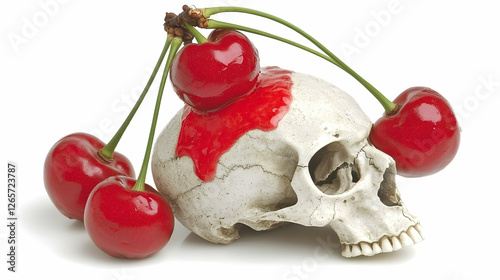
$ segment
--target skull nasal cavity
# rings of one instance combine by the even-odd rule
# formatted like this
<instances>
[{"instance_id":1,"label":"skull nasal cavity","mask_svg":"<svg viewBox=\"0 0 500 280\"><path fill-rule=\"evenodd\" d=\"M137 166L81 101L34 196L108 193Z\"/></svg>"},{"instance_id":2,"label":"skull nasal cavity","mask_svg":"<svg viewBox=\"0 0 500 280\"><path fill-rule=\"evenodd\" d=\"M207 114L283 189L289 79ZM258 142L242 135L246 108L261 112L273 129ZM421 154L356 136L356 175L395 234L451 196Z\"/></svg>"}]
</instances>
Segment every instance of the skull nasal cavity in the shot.
<instances>
[{"instance_id":1,"label":"skull nasal cavity","mask_svg":"<svg viewBox=\"0 0 500 280\"><path fill-rule=\"evenodd\" d=\"M386 169L383 176L383 180L378 191L378 196L383 204L390 206L401 206L401 200L396 186L395 177L396 171L395 167L392 165Z\"/></svg>"},{"instance_id":2,"label":"skull nasal cavity","mask_svg":"<svg viewBox=\"0 0 500 280\"><path fill-rule=\"evenodd\" d=\"M340 194L350 189L360 178L359 173L353 163L353 159L350 159L344 147L340 143L336 142L328 145L319 150L311 159L309 163L309 172L317 188L327 195Z\"/></svg>"}]
</instances>

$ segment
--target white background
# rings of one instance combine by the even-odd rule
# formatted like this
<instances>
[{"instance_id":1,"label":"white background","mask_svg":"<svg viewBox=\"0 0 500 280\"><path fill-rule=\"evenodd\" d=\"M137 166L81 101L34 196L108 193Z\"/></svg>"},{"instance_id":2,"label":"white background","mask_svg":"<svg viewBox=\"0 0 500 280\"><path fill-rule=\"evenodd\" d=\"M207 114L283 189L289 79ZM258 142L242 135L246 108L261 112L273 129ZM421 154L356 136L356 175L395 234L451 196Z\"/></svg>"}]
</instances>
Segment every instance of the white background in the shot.
<instances>
[{"instance_id":1,"label":"white background","mask_svg":"<svg viewBox=\"0 0 500 280\"><path fill-rule=\"evenodd\" d=\"M0 194L0 217L5 217L0 228L0 279L33 279L41 276L53 279L88 279L127 280L152 278L169 279L183 275L190 277L256 279L331 279L343 277L386 279L498 279L498 243L499 183L497 177L499 168L498 125L500 118L500 51L498 6L495 1L418 1L404 0L336 1L258 1L216 0L188 2L182 1L126 1L27 0L23 1L2 1L0 5L0 29L1 163L5 180L7 162L12 161L18 164L18 273L7 273L7 212L6 181ZM335 240L335 235L329 228L307 228L292 226L265 233L243 230L240 239L230 245L214 245L202 240L177 223L171 242L159 253L145 260L123 260L109 257L95 247L80 222L70 220L61 215L50 202L43 185L42 168L46 153L57 140L70 133L82 131L94 133L106 142L110 139L141 91L161 51L165 37L162 25L165 11L180 12L183 3L200 7L235 5L256 8L282 17L307 30L391 99L408 87L420 85L431 87L444 95L454 106L463 131L461 147L455 160L443 171L432 176L416 179L397 178L400 191L410 211L420 217L427 237L424 242L397 252L368 258L345 259L340 256L340 246L325 250L318 240ZM276 65L293 70L312 74L330 81L353 95L374 122L382 113L382 107L352 78L335 67L311 55L286 45L253 35L248 35L260 51L262 66ZM158 84L152 89L117 149L129 157L138 172L143 156ZM224 15L213 18L261 28L276 34L306 42L279 25L241 15ZM169 86L165 93L159 121L158 133L182 104ZM147 182L153 183L150 173Z\"/></svg>"}]
</instances>

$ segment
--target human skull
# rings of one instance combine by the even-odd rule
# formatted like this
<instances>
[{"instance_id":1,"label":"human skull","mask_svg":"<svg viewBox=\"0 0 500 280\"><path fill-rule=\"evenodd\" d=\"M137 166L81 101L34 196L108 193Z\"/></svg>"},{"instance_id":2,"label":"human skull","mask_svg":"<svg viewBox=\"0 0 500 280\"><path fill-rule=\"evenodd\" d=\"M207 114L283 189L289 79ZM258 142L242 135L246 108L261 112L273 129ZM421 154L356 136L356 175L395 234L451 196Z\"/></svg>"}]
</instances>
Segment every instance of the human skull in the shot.
<instances>
[{"instance_id":1,"label":"human skull","mask_svg":"<svg viewBox=\"0 0 500 280\"><path fill-rule=\"evenodd\" d=\"M201 181L193 170L193 163L190 157L177 157L175 151L181 125L182 109L169 123L157 139L152 160L153 177L158 190L172 206L176 217L183 225L206 240L216 243L228 243L238 238L238 231L242 224L256 230L268 230L287 223L318 227L329 225L336 232L342 245L342 256L349 257L363 255L370 256L382 252L391 252L422 240L421 229L418 219L408 212L401 200L395 182L395 163L391 157L372 146L367 140L372 124L352 97L333 85L309 75L291 73L293 102L276 129L270 131L252 130L243 135L219 160L215 180L208 182Z\"/></svg>"}]
</instances>

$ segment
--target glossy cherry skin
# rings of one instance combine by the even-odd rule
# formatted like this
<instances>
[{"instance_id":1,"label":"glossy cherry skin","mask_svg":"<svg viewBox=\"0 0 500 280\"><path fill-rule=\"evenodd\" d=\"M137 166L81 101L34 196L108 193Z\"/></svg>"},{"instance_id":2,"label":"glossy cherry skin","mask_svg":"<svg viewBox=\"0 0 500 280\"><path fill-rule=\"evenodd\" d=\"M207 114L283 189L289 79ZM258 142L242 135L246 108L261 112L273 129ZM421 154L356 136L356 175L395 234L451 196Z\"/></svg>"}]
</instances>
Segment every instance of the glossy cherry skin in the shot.
<instances>
[{"instance_id":1,"label":"glossy cherry skin","mask_svg":"<svg viewBox=\"0 0 500 280\"><path fill-rule=\"evenodd\" d=\"M450 163L457 153L460 141L460 128L454 113L448 101L436 91L425 87L412 87L402 93L393 101L397 106L396 111L391 114L382 116L373 126L370 135L370 141L376 147L394 158L398 174L408 177L419 177L433 174L443 169Z\"/></svg>"},{"instance_id":2,"label":"glossy cherry skin","mask_svg":"<svg viewBox=\"0 0 500 280\"><path fill-rule=\"evenodd\" d=\"M124 155L115 152L112 161L105 161L98 154L99 150L106 145L94 136L84 133L76 133L67 136L61 139L51 148L46 157L44 165L44 181L46 190L50 198L58 210L63 214L69 218L83 221L84 209L88 196L97 184L109 177L117 175L136 176L131 162Z\"/></svg>"},{"instance_id":3,"label":"glossy cherry skin","mask_svg":"<svg viewBox=\"0 0 500 280\"><path fill-rule=\"evenodd\" d=\"M146 184L146 191L138 191L132 190L136 180L132 178L123 176L114 176L100 183L92 192L88 200L85 210L84 223L89 234L96 246L109 255L120 258L145 258L154 254L162 249L170 239L174 228L174 216L170 207L154 188Z\"/></svg>"},{"instance_id":4,"label":"glossy cherry skin","mask_svg":"<svg viewBox=\"0 0 500 280\"><path fill-rule=\"evenodd\" d=\"M214 30L208 38L208 42L200 44L188 44L179 51L172 62L170 76L174 90L186 104L199 111L210 111L221 107L235 99L250 92L256 85L260 69L260 61L258 52L246 36L236 30Z\"/></svg>"}]
</instances>

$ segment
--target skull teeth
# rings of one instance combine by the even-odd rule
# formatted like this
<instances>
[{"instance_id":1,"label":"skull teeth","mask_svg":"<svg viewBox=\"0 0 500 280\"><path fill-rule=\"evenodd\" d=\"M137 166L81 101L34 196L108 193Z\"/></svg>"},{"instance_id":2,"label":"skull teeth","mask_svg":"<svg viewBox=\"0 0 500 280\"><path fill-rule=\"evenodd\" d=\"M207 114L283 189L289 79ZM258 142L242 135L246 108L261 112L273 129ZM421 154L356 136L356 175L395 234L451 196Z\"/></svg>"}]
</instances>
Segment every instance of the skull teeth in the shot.
<instances>
[{"instance_id":1,"label":"skull teeth","mask_svg":"<svg viewBox=\"0 0 500 280\"><path fill-rule=\"evenodd\" d=\"M378 241L373 243L361 242L357 244L343 244L342 256L350 258L351 257L356 257L361 255L368 256L372 256L384 252L391 252L396 251L402 248L410 246L419 242L423 240L424 238L420 224L413 225L415 226L410 226L407 230L403 232L398 236L385 236Z\"/></svg>"}]
</instances>

